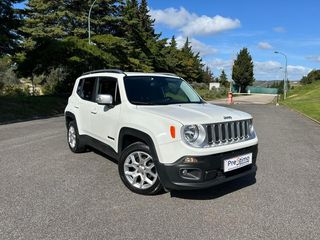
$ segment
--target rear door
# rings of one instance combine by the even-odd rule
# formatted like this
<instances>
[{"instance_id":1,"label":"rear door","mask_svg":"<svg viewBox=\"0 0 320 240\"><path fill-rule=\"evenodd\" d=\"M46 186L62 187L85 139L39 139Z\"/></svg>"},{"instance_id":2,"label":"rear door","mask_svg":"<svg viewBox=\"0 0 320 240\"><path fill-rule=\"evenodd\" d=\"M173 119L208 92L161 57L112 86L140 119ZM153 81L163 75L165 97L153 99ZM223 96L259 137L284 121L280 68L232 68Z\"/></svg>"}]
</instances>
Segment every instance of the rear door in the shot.
<instances>
[{"instance_id":1,"label":"rear door","mask_svg":"<svg viewBox=\"0 0 320 240\"><path fill-rule=\"evenodd\" d=\"M77 122L80 134L83 134L91 136L93 135L92 132L91 115L94 114L91 109L94 109L95 103L95 90L96 78L91 77L89 78L84 78L80 80L79 86L77 90L77 92L78 96L82 99L77 104L79 116L78 117Z\"/></svg>"}]
</instances>

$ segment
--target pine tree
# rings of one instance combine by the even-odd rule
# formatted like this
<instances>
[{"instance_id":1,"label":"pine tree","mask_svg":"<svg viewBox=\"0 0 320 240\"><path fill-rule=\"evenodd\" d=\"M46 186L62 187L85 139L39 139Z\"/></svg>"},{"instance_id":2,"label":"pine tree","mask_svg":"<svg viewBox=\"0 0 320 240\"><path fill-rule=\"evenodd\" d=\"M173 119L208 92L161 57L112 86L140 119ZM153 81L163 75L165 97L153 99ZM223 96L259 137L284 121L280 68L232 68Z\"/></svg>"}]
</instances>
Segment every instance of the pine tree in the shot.
<instances>
[{"instance_id":1,"label":"pine tree","mask_svg":"<svg viewBox=\"0 0 320 240\"><path fill-rule=\"evenodd\" d=\"M214 81L214 79L215 79L213 74L209 67L207 65L204 70L203 76L203 80L205 83L209 83Z\"/></svg>"},{"instance_id":2,"label":"pine tree","mask_svg":"<svg viewBox=\"0 0 320 240\"><path fill-rule=\"evenodd\" d=\"M234 62L232 74L232 78L239 87L241 92L245 92L247 86L251 85L255 81L254 76L253 70L254 66L253 63L252 58L247 48L243 48L239 53L237 56L237 58Z\"/></svg>"},{"instance_id":3,"label":"pine tree","mask_svg":"<svg viewBox=\"0 0 320 240\"><path fill-rule=\"evenodd\" d=\"M62 39L69 36L77 36L81 38L86 38L88 35L87 30L88 12L93 1L89 0L79 1L81 0L68 0L70 1L60 0L51 1L43 0L29 0L27 5L25 25L21 29L28 37L32 37L33 39L40 38L45 38ZM119 18L119 10L121 6L121 2L114 0L98 0L95 4L92 10L91 17L92 34L114 34L118 32Z\"/></svg>"},{"instance_id":4,"label":"pine tree","mask_svg":"<svg viewBox=\"0 0 320 240\"><path fill-rule=\"evenodd\" d=\"M229 85L228 81L227 76L224 70L222 70L220 75L219 80L220 84L225 87L228 87Z\"/></svg>"},{"instance_id":5,"label":"pine tree","mask_svg":"<svg viewBox=\"0 0 320 240\"><path fill-rule=\"evenodd\" d=\"M177 67L177 73L190 82L203 82L203 76L204 74L202 60L199 53L195 54L194 53L192 49L192 47L190 43L189 38L187 38L180 52L179 57L179 64Z\"/></svg>"},{"instance_id":6,"label":"pine tree","mask_svg":"<svg viewBox=\"0 0 320 240\"><path fill-rule=\"evenodd\" d=\"M23 1L21 0L1 0L0 3L0 57L7 54L14 54L17 49L18 45L18 41L20 37L19 35L18 28L19 28L21 23L21 19L18 13L18 9L14 9L13 4L15 4Z\"/></svg>"}]
</instances>

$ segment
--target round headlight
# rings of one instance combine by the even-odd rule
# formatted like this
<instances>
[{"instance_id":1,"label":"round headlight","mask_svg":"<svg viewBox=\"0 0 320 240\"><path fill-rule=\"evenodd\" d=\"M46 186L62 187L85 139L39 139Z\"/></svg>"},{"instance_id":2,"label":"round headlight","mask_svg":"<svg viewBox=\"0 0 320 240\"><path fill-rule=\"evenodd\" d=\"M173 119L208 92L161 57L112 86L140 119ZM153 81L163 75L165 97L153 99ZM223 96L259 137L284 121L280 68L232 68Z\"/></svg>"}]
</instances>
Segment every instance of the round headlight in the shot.
<instances>
[{"instance_id":1,"label":"round headlight","mask_svg":"<svg viewBox=\"0 0 320 240\"><path fill-rule=\"evenodd\" d=\"M190 126L186 126L184 130L184 137L186 141L191 143L196 141L199 135L199 130L197 125L188 125Z\"/></svg>"},{"instance_id":2,"label":"round headlight","mask_svg":"<svg viewBox=\"0 0 320 240\"><path fill-rule=\"evenodd\" d=\"M184 141L190 145L197 147L201 147L206 138L206 132L203 126L201 125L188 125L183 128L183 132L182 133Z\"/></svg>"}]
</instances>

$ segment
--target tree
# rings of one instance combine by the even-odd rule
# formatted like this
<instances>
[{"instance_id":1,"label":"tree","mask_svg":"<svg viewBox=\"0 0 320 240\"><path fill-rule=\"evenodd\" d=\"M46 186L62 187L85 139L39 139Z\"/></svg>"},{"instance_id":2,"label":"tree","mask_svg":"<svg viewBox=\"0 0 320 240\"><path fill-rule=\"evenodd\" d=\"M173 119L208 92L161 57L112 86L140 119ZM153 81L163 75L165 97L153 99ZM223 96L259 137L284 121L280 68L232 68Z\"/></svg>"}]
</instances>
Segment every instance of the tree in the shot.
<instances>
[{"instance_id":1,"label":"tree","mask_svg":"<svg viewBox=\"0 0 320 240\"><path fill-rule=\"evenodd\" d=\"M309 72L307 76L305 76L301 79L301 83L304 84L309 84L315 81L320 81L320 70L311 70L313 71Z\"/></svg>"},{"instance_id":2,"label":"tree","mask_svg":"<svg viewBox=\"0 0 320 240\"><path fill-rule=\"evenodd\" d=\"M93 1L89 0L80 1L78 0L68 0L70 1L60 0L51 1L43 0L29 0L27 4L25 25L21 29L27 37L32 37L33 39L42 38L63 39L69 36L76 36L80 38L87 38L88 35L87 30L88 12ZM121 6L121 1L111 0L98 0L95 4L92 10L91 17L91 30L93 34L113 34L117 35L119 31L119 11Z\"/></svg>"},{"instance_id":3,"label":"tree","mask_svg":"<svg viewBox=\"0 0 320 240\"><path fill-rule=\"evenodd\" d=\"M245 92L247 86L251 85L255 81L254 76L253 70L254 66L253 63L252 58L247 48L243 48L239 53L236 60L234 61L232 73L232 78L238 86L239 87L241 92Z\"/></svg>"},{"instance_id":4,"label":"tree","mask_svg":"<svg viewBox=\"0 0 320 240\"><path fill-rule=\"evenodd\" d=\"M224 70L223 69L220 75L219 80L219 81L221 85L225 87L229 87L229 83L227 77L227 76Z\"/></svg>"},{"instance_id":5,"label":"tree","mask_svg":"<svg viewBox=\"0 0 320 240\"><path fill-rule=\"evenodd\" d=\"M18 29L20 27L21 23L21 19L18 13L18 9L14 9L13 4L15 4L20 2L23 0L1 0L0 3L0 57L9 54L11 55L15 53L18 47L18 42L20 38L19 32Z\"/></svg>"},{"instance_id":6,"label":"tree","mask_svg":"<svg viewBox=\"0 0 320 240\"><path fill-rule=\"evenodd\" d=\"M206 66L203 73L203 80L205 83L209 83L214 81L214 76L212 72L208 66Z\"/></svg>"}]
</instances>

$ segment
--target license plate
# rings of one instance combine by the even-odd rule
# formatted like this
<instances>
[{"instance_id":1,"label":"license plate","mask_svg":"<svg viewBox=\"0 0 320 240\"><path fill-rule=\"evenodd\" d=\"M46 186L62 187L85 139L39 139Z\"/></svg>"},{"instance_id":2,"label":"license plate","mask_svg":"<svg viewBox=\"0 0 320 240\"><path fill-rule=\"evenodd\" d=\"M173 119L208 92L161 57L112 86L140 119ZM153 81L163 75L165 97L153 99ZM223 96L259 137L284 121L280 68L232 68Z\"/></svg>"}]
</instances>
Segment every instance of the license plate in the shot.
<instances>
[{"instance_id":1,"label":"license plate","mask_svg":"<svg viewBox=\"0 0 320 240\"><path fill-rule=\"evenodd\" d=\"M252 163L252 153L248 153L250 154L247 154L239 156L225 160L224 161L224 172L228 172L233 170L238 169L244 166L248 165Z\"/></svg>"}]
</instances>

